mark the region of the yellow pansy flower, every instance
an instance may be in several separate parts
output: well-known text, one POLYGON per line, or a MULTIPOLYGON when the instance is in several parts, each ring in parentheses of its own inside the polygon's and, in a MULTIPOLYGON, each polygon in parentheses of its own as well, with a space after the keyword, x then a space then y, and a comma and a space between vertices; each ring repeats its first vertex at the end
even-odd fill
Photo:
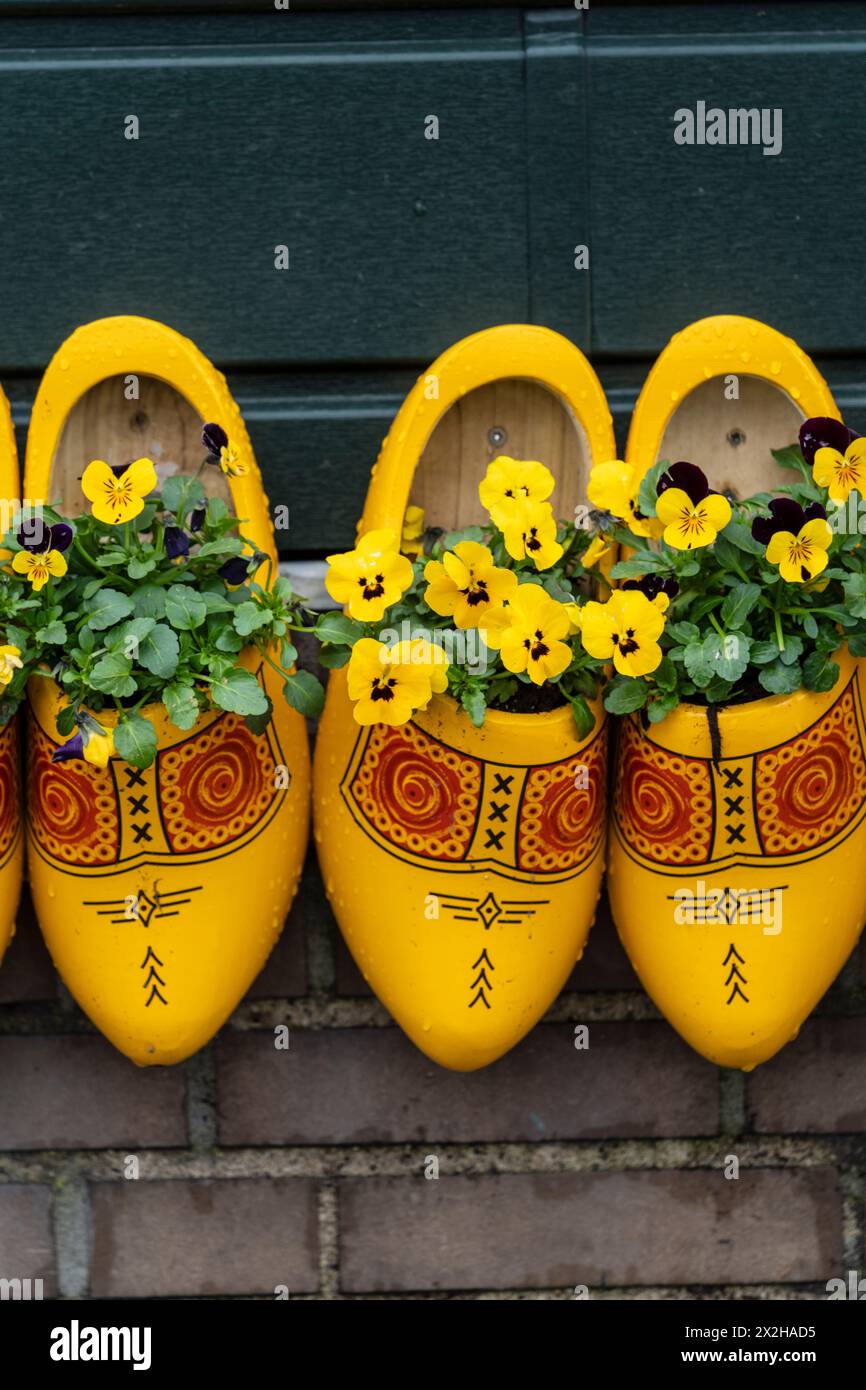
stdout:
POLYGON ((379 621, 389 606, 397 601, 412 583, 413 573, 411 561, 399 553, 397 536, 393 530, 371 531, 361 538, 353 551, 327 556, 328 568, 325 580, 325 588, 336 601, 347 606, 349 615, 359 621, 379 621))
POLYGON ((616 590, 604 604, 591 601, 582 608, 581 636, 584 648, 591 656, 604 660, 612 658, 616 671, 622 675, 636 677, 648 674, 657 668, 662 658, 662 651, 657 640, 664 628, 664 616, 656 604, 638 590, 616 590))
POLYGON ((613 543, 605 534, 599 534, 593 538, 590 544, 580 557, 580 561, 584 568, 589 569, 610 554, 614 548, 613 543))
POLYGON ((490 613, 509 599, 519 583, 513 571, 497 567, 489 548, 475 541, 462 541, 455 545, 453 551, 445 553, 441 562, 432 560, 426 564, 424 574, 428 584, 424 597, 429 607, 438 615, 452 617, 457 628, 463 629, 484 627, 490 613))
POLYGON ((526 583, 519 587, 507 606, 508 626, 502 636, 500 654, 504 667, 514 673, 526 672, 533 683, 539 685, 560 675, 570 664, 573 650, 564 639, 568 637, 571 627, 568 607, 552 599, 538 584, 526 583))
POLYGON ((625 521, 632 533, 645 538, 658 538, 663 528, 656 518, 644 516, 639 509, 639 490, 641 477, 633 466, 620 460, 613 460, 592 466, 587 486, 587 495, 593 506, 625 521))
POLYGON ((504 530, 519 505, 528 502, 544 502, 550 497, 555 485, 553 475, 541 462, 534 460, 517 460, 502 454, 489 463, 485 477, 479 485, 479 496, 482 503, 499 529, 504 530))
POLYGON ((414 643, 399 643, 393 648, 372 638, 362 638, 354 645, 347 669, 347 685, 350 698, 354 703, 353 716, 360 725, 380 724, 399 725, 408 721, 416 710, 426 707, 431 697, 433 678, 441 686, 441 666, 432 658, 415 660, 411 648, 414 643))
POLYGON ((22 669, 21 649, 14 645, 2 645, 0 649, 0 685, 7 686, 13 680, 16 670, 22 669))
POLYGON ((423 536, 425 528, 425 513, 423 508, 413 505, 409 505, 405 512, 401 538, 401 552, 411 558, 415 558, 423 551, 423 536))
POLYGON ((843 455, 838 449, 826 446, 818 448, 815 454, 812 472, 813 479, 820 486, 828 489, 829 498, 836 503, 843 503, 854 488, 862 493, 866 484, 866 438, 860 437, 849 443, 843 455))
POLYGON ((114 469, 102 460, 94 460, 85 469, 81 482, 82 490, 92 505, 92 515, 98 520, 111 525, 125 523, 140 514, 144 507, 144 498, 158 485, 154 463, 149 458, 140 458, 122 469, 114 469))
POLYGON ((672 549, 687 550, 711 545, 718 533, 731 521, 732 512, 730 504, 724 496, 710 490, 705 476, 700 468, 687 462, 680 462, 672 465, 659 480, 656 514, 664 526, 663 539, 672 549))
POLYGON ((789 582, 802 583, 812 580, 828 566, 828 549, 832 541, 833 534, 828 522, 821 518, 815 518, 806 522, 797 533, 781 530, 773 534, 767 547, 766 558, 769 563, 778 567, 782 578, 789 582))
POLYGON ((397 666, 412 665, 420 668, 426 675, 430 683, 431 693, 442 693, 447 689, 449 663, 443 649, 437 644, 425 638, 412 638, 397 643, 390 649, 392 662, 397 666))
POLYGON ((510 556, 517 560, 531 557, 537 570, 544 570, 555 564, 563 555, 563 547, 556 541, 557 525, 550 503, 533 501, 517 505, 512 517, 502 523, 497 522, 502 532, 506 548, 510 556))
POLYGON ((13 569, 27 578, 35 591, 41 590, 51 577, 59 578, 66 574, 68 566, 64 556, 57 550, 53 549, 38 553, 25 550, 18 551, 14 556, 12 563, 13 569))
POLYGON ((93 765, 104 769, 114 754, 114 738, 113 731, 109 730, 98 733, 92 731, 88 732, 84 740, 83 753, 84 759, 93 765))

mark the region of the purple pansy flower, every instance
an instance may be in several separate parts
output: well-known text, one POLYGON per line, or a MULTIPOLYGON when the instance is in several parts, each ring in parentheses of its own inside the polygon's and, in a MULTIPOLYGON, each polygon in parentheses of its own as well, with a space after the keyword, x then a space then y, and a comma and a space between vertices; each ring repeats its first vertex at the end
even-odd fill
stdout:
POLYGON ((84 742, 82 733, 79 729, 66 743, 55 749, 51 759, 52 763, 63 762, 69 760, 82 760, 84 756, 84 742))
POLYGON ((766 547, 774 534, 782 531, 789 532, 796 536, 807 522, 817 519, 826 519, 826 511, 822 505, 816 502, 804 508, 792 498, 782 497, 769 502, 771 517, 758 517, 753 521, 751 529, 752 537, 766 547))
POLYGON ((173 560, 181 557, 185 557, 189 554, 190 544, 189 538, 182 528, 174 526, 168 526, 165 530, 165 549, 167 557, 173 560))
POLYGON ((237 556, 229 559, 221 566, 218 572, 226 583, 236 586, 243 584, 248 576, 250 562, 248 558, 237 556))
POLYGON ((206 462, 219 466, 221 458, 221 450, 228 447, 228 436, 221 426, 215 423, 206 423, 203 429, 202 440, 204 446, 208 451, 206 462))
POLYGON ((189 529, 195 533, 199 532, 202 528, 204 524, 206 512, 206 507, 198 507, 190 515, 188 522, 189 529))
POLYGON ((843 455, 851 442, 861 436, 842 422, 830 417, 814 417, 805 421, 799 430, 799 442, 802 455, 807 464, 812 467, 818 449, 824 447, 833 448, 843 455))
POLYGON ((626 590, 630 589, 639 590, 651 601, 656 598, 659 594, 664 593, 671 601, 679 592, 679 584, 675 579, 671 578, 662 579, 659 575, 649 574, 637 579, 626 580, 621 587, 626 590))
POLYGON ((73 529, 63 522, 49 525, 40 518, 31 518, 20 527, 16 538, 20 547, 32 553, 42 554, 50 550, 62 552, 69 548, 73 538, 73 529))

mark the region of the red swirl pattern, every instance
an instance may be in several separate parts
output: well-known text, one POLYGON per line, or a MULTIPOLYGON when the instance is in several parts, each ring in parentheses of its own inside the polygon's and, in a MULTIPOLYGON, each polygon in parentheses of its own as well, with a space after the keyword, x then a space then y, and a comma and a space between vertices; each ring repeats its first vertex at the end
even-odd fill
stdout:
POLYGON ((351 793, 363 815, 386 840, 424 859, 461 860, 470 845, 477 816, 481 785, 481 763, 431 739, 412 723, 400 726, 373 725, 364 755, 351 786, 351 793))
POLYGON ((593 855, 603 835, 606 806, 606 772, 607 728, 607 723, 591 744, 572 758, 530 769, 527 775, 518 834, 518 867, 526 871, 555 872, 574 868, 593 855))
POLYGON ((208 726, 207 730, 159 754, 159 792, 166 837, 173 852, 181 854, 215 848, 237 839, 259 824, 280 793, 276 785, 276 765, 266 736, 253 734, 238 715, 227 714, 208 726))
POLYGON ((4 861, 9 850, 17 837, 20 821, 20 782, 17 716, 5 726, 0 734, 0 862, 4 861))
POLYGON ((848 689, 821 720, 796 739, 756 758, 756 795, 758 827, 765 853, 774 857, 814 848, 829 841, 849 826, 866 800, 866 766, 858 728, 853 696, 848 689))
POLYGON ((66 762, 61 765, 52 765, 51 758, 56 746, 44 733, 31 716, 29 728, 30 742, 28 789, 28 813, 32 835, 43 851, 66 864, 81 868, 117 862, 120 848, 120 825, 115 788, 110 772, 83 762, 66 762))
POLYGON ((628 720, 620 729, 614 809, 617 826, 625 842, 642 856, 662 864, 683 865, 707 863, 711 857, 713 834, 713 798, 709 768, 706 760, 680 757, 657 746, 645 736, 634 721, 628 720))

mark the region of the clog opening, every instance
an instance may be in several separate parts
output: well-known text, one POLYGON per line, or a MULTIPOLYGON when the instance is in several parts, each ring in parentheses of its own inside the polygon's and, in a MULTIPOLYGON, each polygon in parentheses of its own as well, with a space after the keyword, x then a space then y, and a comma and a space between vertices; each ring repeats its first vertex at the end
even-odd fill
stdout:
MULTIPOLYGON (((65 422, 52 461, 48 497, 70 516, 81 512, 87 506, 79 483, 84 470, 93 459, 101 459, 112 465, 126 464, 140 457, 149 457, 154 462, 160 483, 175 473, 195 474, 206 453, 201 440, 203 421, 189 402, 171 385, 156 378, 126 374, 108 378, 86 392, 74 405, 65 422)), ((207 493, 231 503, 230 490, 223 474, 217 467, 207 467, 200 477, 207 493)))
POLYGON ((774 491, 798 475, 779 466, 770 451, 797 442, 799 428, 806 416, 787 392, 766 379, 740 375, 714 377, 695 388, 676 408, 667 424, 655 459, 687 460, 703 468, 712 488, 743 499, 759 491, 774 491))
POLYGON ((426 525, 453 529, 488 521, 477 493, 489 462, 500 455, 539 460, 549 468, 557 482, 551 501, 557 519, 572 519, 576 505, 585 501, 591 456, 585 433, 567 404, 555 393, 534 380, 507 378, 474 389, 452 404, 438 421, 419 460, 410 492, 410 502, 424 508, 426 525))

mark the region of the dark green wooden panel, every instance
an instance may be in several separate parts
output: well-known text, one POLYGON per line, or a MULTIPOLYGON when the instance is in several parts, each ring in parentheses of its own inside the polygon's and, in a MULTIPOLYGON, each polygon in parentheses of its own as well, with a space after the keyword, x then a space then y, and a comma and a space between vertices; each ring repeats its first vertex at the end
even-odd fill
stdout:
POLYGON ((69 47, 70 21, 63 21, 63 41, 51 46, 50 21, 38 25, 38 48, 6 48, 0 21, 0 145, 6 193, 0 230, 4 309, 0 325, 0 369, 40 364, 78 321, 107 313, 134 312, 164 318, 203 342, 219 360, 233 364, 424 360, 441 344, 485 324, 527 316, 529 304, 523 35, 517 10, 476 15, 464 38, 457 35, 457 16, 428 13, 418 38, 419 16, 379 16, 378 38, 342 40, 343 16, 247 17, 244 44, 220 41, 219 23, 210 21, 208 44, 173 44, 174 21, 155 21, 150 43, 134 42, 126 20, 114 21, 117 47, 69 47), (123 118, 131 112, 140 119, 140 140, 123 139, 123 118), (274 246, 289 245, 291 270, 274 270, 274 246), (433 113, 440 121, 439 141, 424 139, 424 118, 433 113))
POLYGON ((782 323, 806 347, 850 351, 866 350, 866 278, 863 273, 864 235, 855 212, 866 196, 866 169, 862 157, 863 120, 852 112, 849 95, 866 87, 866 5, 779 7, 699 6, 642 10, 605 6, 590 9, 586 37, 592 225, 593 348, 605 354, 653 350, 680 325, 710 312, 739 312, 782 323), (777 157, 764 157, 759 147, 677 146, 673 139, 673 112, 703 99, 709 106, 783 109, 783 150, 777 157))

